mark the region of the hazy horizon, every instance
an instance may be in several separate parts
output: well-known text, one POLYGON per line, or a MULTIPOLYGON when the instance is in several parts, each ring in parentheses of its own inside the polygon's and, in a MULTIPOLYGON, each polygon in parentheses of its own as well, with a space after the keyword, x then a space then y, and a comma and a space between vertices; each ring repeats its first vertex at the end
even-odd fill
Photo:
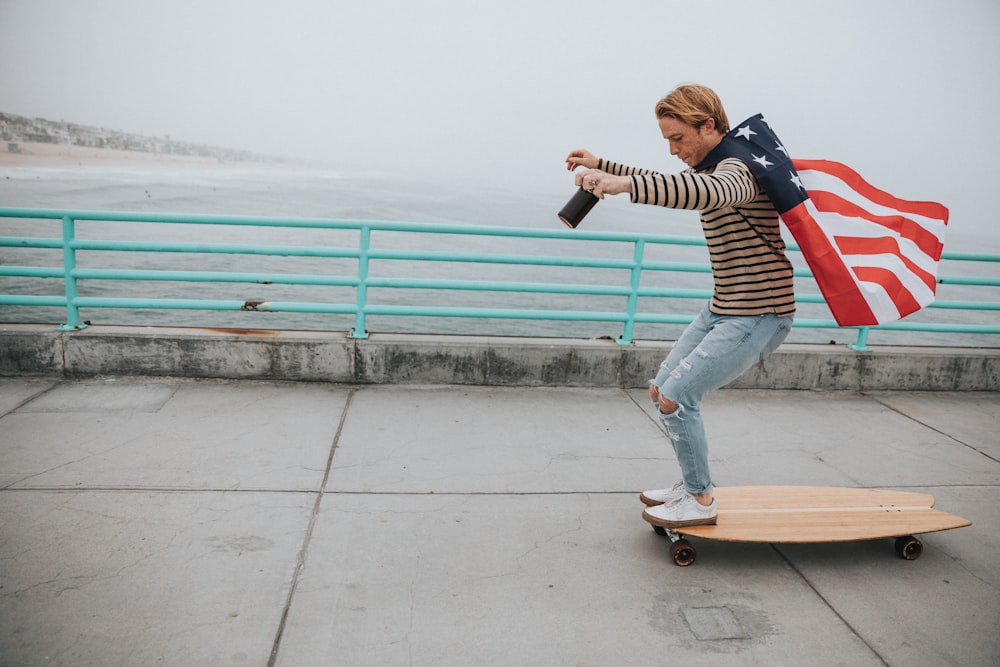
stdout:
POLYGON ((11 113, 271 155, 322 161, 342 170, 368 169, 460 188, 473 184, 524 192, 565 192, 573 186, 562 160, 575 147, 635 166, 675 172, 684 166, 669 154, 652 115, 653 103, 680 82, 696 81, 717 89, 734 124, 762 111, 794 157, 843 161, 877 186, 903 198, 940 201, 951 209, 951 225, 987 230, 992 209, 989 162, 1000 147, 1000 138, 983 126, 1000 104, 1000 89, 990 72, 1000 60, 1000 4, 986 0, 805 3, 787 0, 751 4, 725 0, 710 5, 632 2, 610 6, 590 0, 510 3, 380 0, 358 3, 293 0, 279 4, 227 0, 133 3, 126 0, 0 0, 0 107, 11 113))

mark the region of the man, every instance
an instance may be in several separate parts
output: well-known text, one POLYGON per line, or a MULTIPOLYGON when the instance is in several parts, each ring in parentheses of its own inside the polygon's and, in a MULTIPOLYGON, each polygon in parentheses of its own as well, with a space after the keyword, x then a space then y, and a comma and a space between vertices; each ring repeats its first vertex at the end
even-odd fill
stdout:
POLYGON ((673 446, 684 478, 669 488, 646 491, 639 496, 647 506, 643 516, 649 523, 668 528, 715 523, 717 514, 708 461, 708 447, 699 405, 706 394, 727 384, 778 347, 790 331, 795 310, 792 267, 785 254, 776 209, 745 162, 727 155, 722 141, 730 129, 720 98, 708 87, 682 84, 657 103, 654 111, 664 138, 669 142, 670 151, 691 168, 673 176, 625 166, 599 158, 584 150, 575 150, 566 157, 567 169, 586 168, 575 176, 575 183, 599 197, 628 193, 634 203, 698 210, 710 254, 714 283, 713 296, 673 346, 649 387, 650 398, 659 407, 659 418, 673 446))

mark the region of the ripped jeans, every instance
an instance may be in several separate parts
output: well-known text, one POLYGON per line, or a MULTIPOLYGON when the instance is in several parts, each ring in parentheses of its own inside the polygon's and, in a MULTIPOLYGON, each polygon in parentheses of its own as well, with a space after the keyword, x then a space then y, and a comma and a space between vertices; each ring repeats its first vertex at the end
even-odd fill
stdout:
POLYGON ((676 342, 651 383, 657 387, 661 395, 677 404, 677 409, 669 414, 659 413, 659 418, 673 446, 687 490, 693 494, 706 493, 713 487, 708 462, 708 446, 699 406, 704 396, 736 379, 753 365, 775 350, 786 338, 791 329, 793 318, 770 314, 750 316, 725 316, 712 313, 707 304, 676 342))

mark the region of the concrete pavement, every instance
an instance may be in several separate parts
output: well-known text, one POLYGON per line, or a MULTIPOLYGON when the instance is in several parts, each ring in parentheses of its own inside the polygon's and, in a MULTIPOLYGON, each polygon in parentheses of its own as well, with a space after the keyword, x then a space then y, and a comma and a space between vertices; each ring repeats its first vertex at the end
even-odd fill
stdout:
POLYGON ((711 396, 705 404, 716 484, 800 484, 907 489, 933 493, 940 508, 972 519, 972 527, 926 535, 924 556, 911 563, 894 557, 890 541, 794 546, 700 541, 698 563, 683 569, 671 563, 668 546, 641 518, 638 490, 673 482, 678 468, 641 389, 296 383, 129 377, 83 379, 0 377, 0 665, 745 665, 996 665, 1000 660, 1000 393, 842 392, 726 389, 711 396))

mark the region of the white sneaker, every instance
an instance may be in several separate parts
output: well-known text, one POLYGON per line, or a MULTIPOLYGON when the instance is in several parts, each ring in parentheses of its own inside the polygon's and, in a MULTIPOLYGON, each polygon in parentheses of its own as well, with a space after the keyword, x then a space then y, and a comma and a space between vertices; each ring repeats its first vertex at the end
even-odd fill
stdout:
POLYGON ((643 518, 653 525, 665 528, 676 528, 699 525, 714 525, 717 521, 717 506, 714 497, 711 505, 705 506, 698 502, 696 498, 690 494, 686 494, 684 498, 670 505, 660 505, 646 508, 643 513, 643 518))
POLYGON ((640 499, 646 506, 654 506, 666 504, 672 504, 682 499, 687 493, 683 480, 680 480, 671 487, 667 489, 649 490, 640 493, 640 499))

